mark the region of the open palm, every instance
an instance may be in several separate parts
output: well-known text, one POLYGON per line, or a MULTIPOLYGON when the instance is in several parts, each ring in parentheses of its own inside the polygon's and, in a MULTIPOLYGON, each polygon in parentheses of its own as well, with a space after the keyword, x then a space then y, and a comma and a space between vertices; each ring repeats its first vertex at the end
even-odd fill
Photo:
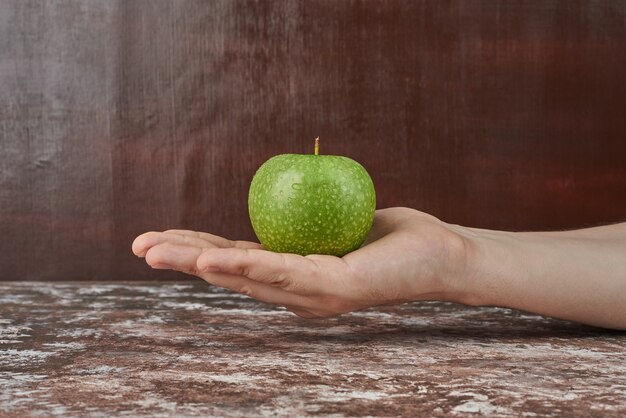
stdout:
POLYGON ((365 243, 361 248, 342 257, 323 255, 304 256, 266 251, 257 242, 235 241, 207 233, 184 230, 170 230, 162 232, 148 232, 136 238, 132 246, 133 252, 154 268, 176 270, 199 277, 214 285, 229 289, 268 303, 283 306, 303 318, 328 317, 377 305, 401 303, 413 300, 440 299, 449 287, 449 279, 463 268, 464 240, 446 224, 427 214, 406 208, 391 208, 376 211, 373 227, 365 243))

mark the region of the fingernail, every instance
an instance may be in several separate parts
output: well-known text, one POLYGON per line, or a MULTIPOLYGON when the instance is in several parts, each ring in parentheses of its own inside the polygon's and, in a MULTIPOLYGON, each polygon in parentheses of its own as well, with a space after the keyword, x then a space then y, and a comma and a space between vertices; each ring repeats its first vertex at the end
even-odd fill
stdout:
POLYGON ((219 267, 210 265, 210 266, 205 267, 203 270, 205 272, 217 272, 221 271, 219 267))
POLYGON ((154 269, 174 269, 169 265, 161 263, 158 263, 151 266, 154 269))

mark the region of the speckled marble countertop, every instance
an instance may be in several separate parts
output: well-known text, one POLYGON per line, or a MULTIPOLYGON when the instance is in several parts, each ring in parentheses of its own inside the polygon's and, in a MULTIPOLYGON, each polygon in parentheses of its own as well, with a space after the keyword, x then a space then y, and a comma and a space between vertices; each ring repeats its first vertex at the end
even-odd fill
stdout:
POLYGON ((474 309, 452 304, 429 302, 369 310, 328 320, 304 320, 286 311, 211 287, 202 281, 173 283, 146 283, 96 282, 38 283, 0 282, 0 416, 222 416, 442 416, 477 413, 500 416, 626 416, 626 333, 602 330, 503 309, 489 308, 474 309))

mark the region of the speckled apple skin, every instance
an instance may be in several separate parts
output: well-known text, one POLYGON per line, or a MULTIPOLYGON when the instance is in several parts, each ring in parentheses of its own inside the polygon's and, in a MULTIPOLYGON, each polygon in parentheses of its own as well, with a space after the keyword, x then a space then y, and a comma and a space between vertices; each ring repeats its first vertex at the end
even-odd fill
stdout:
POLYGON ((282 154, 269 159, 257 171, 250 186, 248 202, 249 214, 253 228, 260 242, 267 250, 305 255, 312 254, 323 254, 341 256, 360 248, 372 226, 376 204, 375 188, 367 170, 357 162, 344 156, 319 155, 282 154))

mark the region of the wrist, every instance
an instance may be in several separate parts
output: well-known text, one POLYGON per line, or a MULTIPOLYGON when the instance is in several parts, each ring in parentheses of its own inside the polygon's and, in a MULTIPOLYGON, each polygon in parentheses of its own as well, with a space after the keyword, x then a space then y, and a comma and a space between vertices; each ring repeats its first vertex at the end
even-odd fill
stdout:
POLYGON ((517 232, 495 231, 454 225, 448 225, 449 229, 457 235, 457 241, 462 243, 462 254, 455 270, 450 272, 445 300, 472 306, 483 306, 498 305, 497 295, 499 291, 497 277, 511 273, 511 247, 519 244, 521 237, 517 232))
POLYGON ((487 230, 450 225, 449 227, 463 243, 465 262, 457 275, 450 280, 446 300, 474 306, 499 306, 604 327, 624 329, 626 283, 623 276, 625 243, 619 227, 610 229, 607 236, 606 229, 557 232, 511 232, 487 230))

